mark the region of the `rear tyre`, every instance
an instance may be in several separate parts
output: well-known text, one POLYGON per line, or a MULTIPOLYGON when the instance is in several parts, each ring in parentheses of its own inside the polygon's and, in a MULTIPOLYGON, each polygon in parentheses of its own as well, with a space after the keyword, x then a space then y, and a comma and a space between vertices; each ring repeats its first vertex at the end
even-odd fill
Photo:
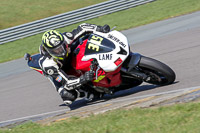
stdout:
POLYGON ((175 73, 170 67, 163 63, 154 59, 147 57, 142 56, 140 61, 138 65, 138 66, 140 70, 141 71, 147 75, 147 79, 146 77, 145 82, 146 82, 157 85, 165 85, 172 84, 175 80, 176 76, 175 73))

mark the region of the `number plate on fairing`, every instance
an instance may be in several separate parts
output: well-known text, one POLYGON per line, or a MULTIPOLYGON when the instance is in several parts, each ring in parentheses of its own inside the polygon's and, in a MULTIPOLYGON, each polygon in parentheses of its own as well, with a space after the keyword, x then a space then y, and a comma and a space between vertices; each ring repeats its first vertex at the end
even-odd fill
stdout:
POLYGON ((127 39, 123 34, 117 31, 112 31, 108 33, 104 33, 96 32, 95 34, 91 34, 88 40, 83 58, 82 57, 82 61, 87 61, 87 60, 95 58, 98 62, 100 67, 105 71, 108 72, 116 70, 124 61, 127 57, 129 54, 129 47, 127 39))

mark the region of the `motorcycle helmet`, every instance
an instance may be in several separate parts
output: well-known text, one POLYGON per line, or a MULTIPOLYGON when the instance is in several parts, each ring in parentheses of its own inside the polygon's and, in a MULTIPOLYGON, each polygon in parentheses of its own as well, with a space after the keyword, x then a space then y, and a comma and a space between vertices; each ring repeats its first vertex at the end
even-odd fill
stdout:
POLYGON ((58 32, 55 30, 51 30, 47 31, 43 34, 42 39, 43 46, 46 51, 54 58, 60 60, 64 60, 68 55, 67 49, 68 45, 65 40, 62 34, 58 32))

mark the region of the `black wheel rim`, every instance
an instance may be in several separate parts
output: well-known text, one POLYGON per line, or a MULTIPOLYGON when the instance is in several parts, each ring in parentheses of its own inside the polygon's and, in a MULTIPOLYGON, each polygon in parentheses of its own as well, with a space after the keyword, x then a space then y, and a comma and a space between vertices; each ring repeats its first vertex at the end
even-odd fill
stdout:
POLYGON ((166 77, 160 72, 144 68, 142 70, 147 76, 146 80, 144 80, 148 83, 159 85, 164 85, 168 83, 168 81, 166 77))

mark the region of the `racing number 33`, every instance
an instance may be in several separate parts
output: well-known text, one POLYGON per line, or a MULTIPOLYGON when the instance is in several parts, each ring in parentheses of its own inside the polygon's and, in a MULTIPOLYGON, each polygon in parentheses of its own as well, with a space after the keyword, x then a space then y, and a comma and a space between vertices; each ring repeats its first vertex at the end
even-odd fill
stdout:
POLYGON ((103 39, 102 37, 97 36, 93 35, 90 40, 90 43, 88 45, 88 49, 90 49, 94 50, 99 51, 99 46, 97 45, 100 45, 103 39))

